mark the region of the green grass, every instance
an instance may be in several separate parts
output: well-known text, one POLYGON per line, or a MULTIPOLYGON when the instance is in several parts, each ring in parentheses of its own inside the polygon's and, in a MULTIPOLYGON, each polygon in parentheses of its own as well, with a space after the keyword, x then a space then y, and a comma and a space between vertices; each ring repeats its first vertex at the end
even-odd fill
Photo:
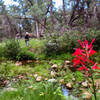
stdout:
POLYGON ((100 51, 98 51, 96 57, 95 57, 97 62, 100 63, 100 51))
MULTIPOLYGON (((72 59, 72 55, 69 53, 62 53, 58 55, 53 55, 48 57, 48 55, 47 57, 43 51, 45 47, 46 40, 40 40, 34 39, 30 39, 29 44, 31 45, 28 47, 26 46, 24 40, 22 39, 21 38, 20 43, 21 49, 24 51, 29 51, 33 53, 37 59, 43 60, 50 59, 54 59, 52 58, 57 59, 65 60, 68 59, 68 60, 72 59)), ((51 50, 51 52, 52 52, 52 51, 51 50)))
POLYGON ((33 48, 33 51, 36 51, 43 48, 45 43, 45 40, 40 40, 34 39, 30 39, 29 43, 29 47, 26 46, 25 41, 26 40, 22 39, 21 38, 20 43, 21 48, 23 48, 27 50, 30 48, 33 48))
MULTIPOLYGON (((29 47, 26 46, 25 41, 24 39, 21 39, 19 43, 20 45, 21 50, 19 54, 18 55, 17 60, 19 56, 20 59, 20 53, 22 55, 23 55, 24 52, 27 56, 29 56, 30 59, 32 56, 32 60, 33 58, 41 60, 54 59, 64 60, 68 59, 68 60, 72 59, 72 55, 69 53, 61 53, 58 55, 52 54, 54 55, 48 56, 44 53, 44 51, 46 40, 40 40, 34 39, 30 39, 29 44, 30 44, 29 47)), ((5 42, 4 40, 1 44, 0 42, 0 48, 1 52, 0 50, 0 56, 2 56, 3 52, 2 54, 3 50, 4 45, 5 47, 5 42)), ((21 57, 24 58, 22 56, 21 57)), ((7 40, 6 41, 7 43, 7 40)))
MULTIPOLYGON (((20 45, 22 53, 31 58, 31 56, 36 59, 31 63, 26 64, 24 65, 16 66, 14 61, 7 61, 7 59, 1 60, 0 69, 0 76, 6 79, 10 78, 10 80, 11 80, 19 75, 23 75, 26 79, 17 79, 19 80, 11 85, 18 89, 16 90, 18 91, 8 91, 2 92, 1 90, 0 96, 0 100, 64 100, 63 97, 60 86, 56 84, 55 85, 47 83, 47 82, 45 83, 44 79, 47 78, 49 79, 52 78, 50 75, 51 67, 53 64, 57 64, 58 66, 58 72, 55 73, 58 75, 53 77, 54 78, 57 80, 58 83, 61 79, 64 79, 64 83, 70 82, 71 83, 72 83, 74 89, 73 89, 75 96, 76 96, 82 92, 77 90, 82 87, 79 84, 85 80, 86 80, 84 76, 81 72, 72 72, 69 68, 63 69, 62 66, 63 66, 65 61, 68 60, 72 61, 72 54, 68 53, 62 53, 58 55, 54 55, 48 56, 43 52, 43 49, 45 45, 46 40, 29 39, 31 40, 29 42, 30 46, 28 47, 26 46, 23 38, 20 41, 20 45), (36 73, 40 76, 42 76, 42 78, 41 82, 36 82, 36 78, 34 76, 35 72, 36 73), (72 78, 75 78, 75 81, 73 82, 72 78), (27 88, 32 85, 33 88, 27 88)), ((0 44, 0 57, 2 54, 4 45, 6 44, 4 42, 0 44)), ((96 60, 99 64, 100 60, 100 53, 99 51, 96 57, 96 60)), ((100 77, 99 74, 98 77, 100 77)), ((24 55, 23 57, 25 57, 24 55)))
POLYGON ((9 77, 7 76, 13 77, 18 75, 21 74, 33 73, 32 70, 33 69, 28 66, 17 66, 13 63, 8 61, 7 63, 2 63, 0 66, 0 75, 4 77, 9 77))
POLYGON ((45 53, 44 55, 43 50, 45 45, 45 41, 47 40, 40 40, 34 39, 30 39, 29 44, 30 44, 29 47, 27 47, 24 40, 22 39, 20 40, 20 44, 22 51, 26 51, 24 52, 28 51, 34 54, 36 59, 43 59, 41 60, 46 59, 45 57, 45 53))
POLYGON ((61 89, 58 84, 55 85, 51 83, 34 83, 36 84, 32 84, 31 87, 32 88, 28 88, 31 86, 26 86, 28 87, 24 86, 19 88, 18 87, 16 91, 8 91, 2 92, 1 90, 0 95, 0 100, 66 100, 63 98, 65 98, 62 94, 61 89))
POLYGON ((28 64, 21 66, 17 66, 13 63, 9 61, 8 60, 5 64, 5 62, 0 64, 0 75, 4 77, 9 77, 7 76, 14 77, 20 74, 25 75, 23 74, 28 75, 33 74, 37 72, 38 74, 44 76, 44 77, 48 77, 49 75, 49 70, 50 66, 47 62, 43 61, 39 62, 34 62, 30 65, 28 64))

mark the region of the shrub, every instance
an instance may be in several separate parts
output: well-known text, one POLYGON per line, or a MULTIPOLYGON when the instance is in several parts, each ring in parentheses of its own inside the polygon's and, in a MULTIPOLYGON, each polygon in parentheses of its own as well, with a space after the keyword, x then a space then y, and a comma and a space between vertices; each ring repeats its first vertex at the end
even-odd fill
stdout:
POLYGON ((47 40, 46 44, 45 45, 44 52, 45 52, 47 56, 61 54, 59 53, 64 53, 68 52, 72 53, 74 51, 73 47, 74 49, 76 47, 78 42, 77 41, 79 37, 77 36, 79 35, 74 34, 76 35, 70 34, 70 37, 67 33, 62 36, 60 37, 55 37, 55 36, 47 40))
POLYGON ((78 46, 77 43, 77 39, 74 37, 73 37, 68 41, 67 46, 66 48, 67 52, 73 53, 75 49, 76 46, 78 46))
POLYGON ((57 54, 59 50, 59 44, 57 40, 57 37, 55 36, 51 37, 53 38, 48 39, 46 43, 45 42, 45 46, 44 51, 47 56, 50 56, 54 54, 57 54))
POLYGON ((95 41, 93 45, 95 50, 100 50, 100 31, 94 30, 88 30, 88 31, 85 37, 88 42, 90 43, 91 42, 94 37, 95 39, 95 41))
POLYGON ((0 43, 0 58, 4 57, 3 56, 3 47, 0 43))
POLYGON ((10 60, 31 60, 35 59, 34 54, 32 52, 28 51, 29 50, 25 48, 21 48, 18 41, 17 41, 13 39, 11 40, 6 40, 8 41, 4 42, 4 45, 2 42, 3 46, 0 46, 1 51, 0 52, 0 56, 3 57, 4 57, 10 60))
POLYGON ((95 38, 94 46, 95 50, 100 50, 100 34, 97 34, 95 38))
POLYGON ((20 52, 20 48, 19 44, 16 40, 12 39, 13 40, 6 41, 5 44, 4 49, 3 47, 4 51, 4 57, 8 58, 6 59, 16 60, 16 58, 19 52, 20 52))
POLYGON ((25 60, 34 60, 35 58, 34 54, 32 52, 24 50, 21 50, 18 54, 16 58, 16 59, 20 61, 25 60))
POLYGON ((56 54, 58 51, 58 47, 57 43, 49 42, 45 45, 45 51, 46 55, 49 55, 47 56, 54 54, 56 54))
POLYGON ((85 78, 83 73, 78 71, 77 70, 74 74, 75 78, 77 82, 82 82, 85 78))

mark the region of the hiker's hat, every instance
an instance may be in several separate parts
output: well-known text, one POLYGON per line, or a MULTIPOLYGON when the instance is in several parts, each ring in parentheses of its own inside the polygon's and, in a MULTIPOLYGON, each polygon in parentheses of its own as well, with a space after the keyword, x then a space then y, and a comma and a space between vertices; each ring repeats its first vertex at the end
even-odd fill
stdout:
POLYGON ((25 33, 28 34, 28 32, 25 33))

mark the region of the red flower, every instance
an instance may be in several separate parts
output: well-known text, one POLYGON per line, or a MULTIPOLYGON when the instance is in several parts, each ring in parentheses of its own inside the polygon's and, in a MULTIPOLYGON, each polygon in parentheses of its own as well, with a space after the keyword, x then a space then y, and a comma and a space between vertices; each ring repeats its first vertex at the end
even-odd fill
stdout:
POLYGON ((86 71, 90 70, 83 65, 82 67, 78 68, 79 72, 80 70, 84 70, 85 69, 86 71))
POLYGON ((98 69, 100 69, 97 65, 96 63, 95 63, 92 68, 93 70, 98 69))
POLYGON ((97 64, 92 61, 91 61, 90 57, 96 53, 96 52, 97 51, 93 50, 93 46, 92 45, 95 40, 94 38, 90 44, 89 45, 87 40, 86 40, 83 42, 82 43, 79 39, 79 42, 81 46, 81 48, 76 48, 75 53, 74 51, 73 56, 76 58, 73 59, 74 67, 76 67, 77 65, 81 65, 83 66, 77 69, 79 70, 84 70, 89 71, 89 66, 91 65, 93 70, 98 69, 100 69, 98 66, 97 68, 97 64))

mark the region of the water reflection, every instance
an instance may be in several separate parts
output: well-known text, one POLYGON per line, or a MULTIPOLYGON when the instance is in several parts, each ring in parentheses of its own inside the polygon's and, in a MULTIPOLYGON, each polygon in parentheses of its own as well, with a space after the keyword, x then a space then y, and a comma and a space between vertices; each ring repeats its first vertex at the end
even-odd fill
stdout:
POLYGON ((67 89, 66 88, 63 84, 62 87, 61 85, 63 94, 66 98, 66 100, 80 100, 78 98, 73 96, 74 95, 69 95, 69 90, 67 89))
POLYGON ((66 88, 63 84, 62 86, 62 90, 65 97, 67 97, 69 94, 69 90, 67 89, 66 88))

